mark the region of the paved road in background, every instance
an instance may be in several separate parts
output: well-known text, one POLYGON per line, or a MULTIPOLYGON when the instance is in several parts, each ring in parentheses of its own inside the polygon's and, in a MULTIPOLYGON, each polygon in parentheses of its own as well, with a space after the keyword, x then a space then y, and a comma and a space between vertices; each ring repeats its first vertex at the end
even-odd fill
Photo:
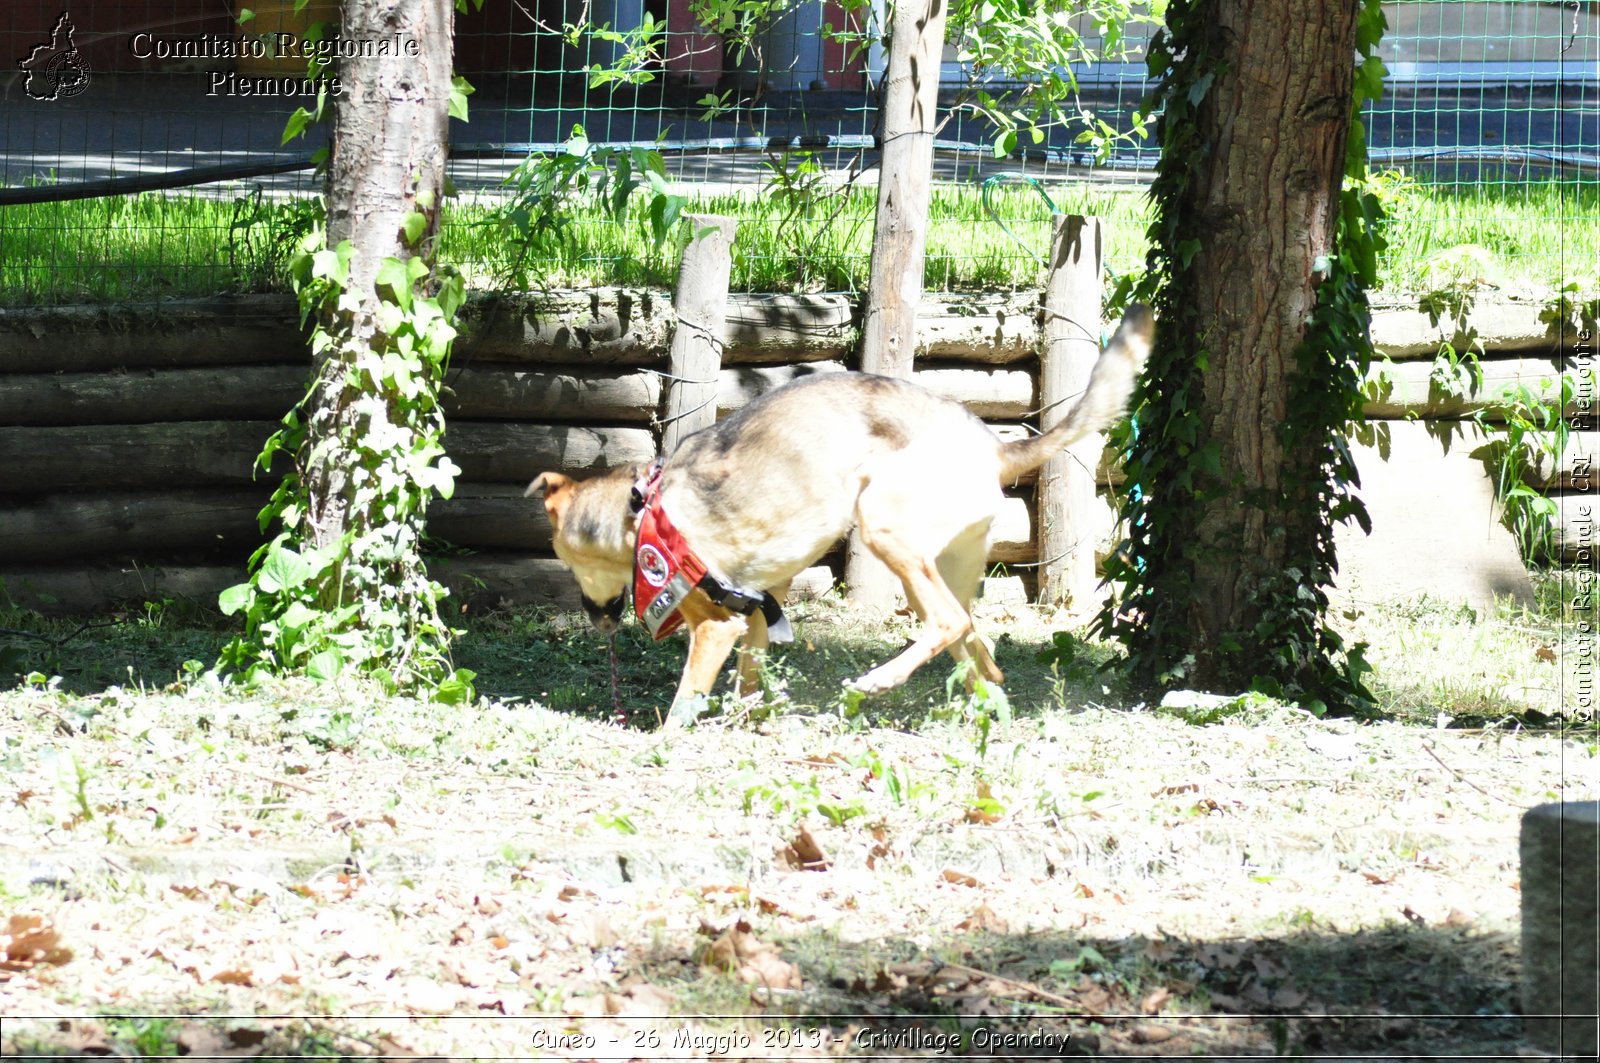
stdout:
MULTIPOLYGON (((0 181, 11 187, 32 183, 63 184, 213 166, 280 160, 309 153, 321 140, 280 145, 285 119, 300 101, 207 94, 207 74, 94 76, 84 92, 69 99, 45 102, 28 99, 13 83, 0 105, 0 181)), ((770 107, 738 119, 703 120, 690 100, 610 99, 567 88, 564 101, 523 85, 519 94, 485 88, 472 98, 472 121, 452 124, 452 143, 468 156, 453 161, 454 178, 465 191, 494 189, 517 159, 494 156, 500 148, 558 144, 579 124, 595 142, 651 142, 664 130, 668 144, 688 143, 689 149, 668 156, 681 179, 730 188, 755 188, 765 176, 763 146, 772 138, 830 138, 833 146, 820 153, 828 166, 846 167, 860 146, 871 144, 874 116, 837 93, 795 97, 791 108, 770 107)), ((1590 162, 1578 171, 1596 178, 1593 160, 1600 154, 1600 88, 1593 83, 1518 88, 1492 86, 1418 92, 1394 85, 1389 99, 1369 117, 1369 142, 1376 157, 1407 161, 1461 148, 1510 159, 1530 176, 1550 172, 1540 164, 1553 154, 1590 162)), ((969 153, 940 153, 938 171, 943 180, 968 180, 987 172, 1020 169, 1017 159, 985 159, 986 129, 949 125, 940 135, 941 142, 968 141, 969 153)), ((1062 177, 1083 172, 1062 163, 1089 161, 1061 136, 1049 166, 1029 165, 1062 177)), ((1124 154, 1127 172, 1093 171, 1101 179, 1137 180, 1137 163, 1149 167, 1149 149, 1124 154)), ((1130 104, 1104 93, 1090 102, 1125 128, 1130 104)), ((310 187, 304 174, 244 182, 289 190, 310 187)), ((219 194, 235 195, 239 184, 214 189, 219 194)))

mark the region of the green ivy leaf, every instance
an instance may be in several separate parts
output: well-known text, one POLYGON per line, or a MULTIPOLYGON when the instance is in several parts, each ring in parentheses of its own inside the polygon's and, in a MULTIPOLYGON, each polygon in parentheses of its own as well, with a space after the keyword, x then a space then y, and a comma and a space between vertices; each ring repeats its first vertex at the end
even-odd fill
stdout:
POLYGON ((419 243, 427 227, 427 217, 419 211, 412 211, 407 214, 402 223, 402 228, 405 241, 408 245, 414 246, 419 243))
POLYGON ((219 610, 227 617, 248 609, 255 595, 254 587, 249 583, 242 583, 227 588, 220 593, 218 599, 219 610))
POLYGON ((389 289, 391 301, 405 311, 410 311, 413 296, 412 283, 412 276, 406 262, 393 257, 387 257, 379 266, 374 278, 375 286, 381 291, 385 288, 389 289))
POLYGON ((286 145, 291 141, 302 135, 316 116, 310 111, 302 107, 292 112, 286 122, 280 145, 286 145))
POLYGON ((448 107, 448 116, 464 122, 468 121, 468 105, 467 98, 476 90, 467 79, 458 75, 453 77, 448 107))
POLYGON ((329 682, 336 678, 344 668, 344 658, 336 648, 328 648, 313 654, 306 660, 305 669, 307 676, 318 682, 329 682))
POLYGON ((297 588, 306 582, 312 574, 312 567, 298 552, 284 545, 277 545, 270 549, 256 577, 257 584, 264 593, 274 594, 282 590, 297 588))
POLYGON ((475 695, 474 681, 478 673, 469 669, 457 668, 432 691, 432 700, 446 705, 459 705, 469 703, 475 695))

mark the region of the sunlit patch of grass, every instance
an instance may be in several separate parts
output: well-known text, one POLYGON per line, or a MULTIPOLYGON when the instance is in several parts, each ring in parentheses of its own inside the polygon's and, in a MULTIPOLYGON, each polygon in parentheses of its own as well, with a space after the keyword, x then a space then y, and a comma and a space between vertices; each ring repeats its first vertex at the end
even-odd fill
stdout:
MULTIPOLYGON (((284 252, 303 206, 148 193, 135 196, 13 206, 0 211, 0 302, 11 304, 112 301, 281 288, 284 252)), ((1573 182, 1452 187, 1386 177, 1383 195, 1393 217, 1386 231, 1390 246, 1380 263, 1380 291, 1416 293, 1436 286, 1439 256, 1465 246, 1482 249, 1487 284, 1524 292, 1548 291, 1565 280, 1593 282, 1584 272, 1600 254, 1600 186, 1573 182)), ((868 186, 821 192, 800 210, 772 195, 696 195, 691 184, 686 212, 730 214, 738 222, 731 287, 738 292, 859 291, 867 284, 876 191, 868 186)), ((937 186, 931 201, 925 283, 930 290, 1034 289, 1039 285, 1051 229, 1050 209, 1033 188, 1013 182, 992 188, 987 209, 976 186, 937 186)), ((641 200, 623 225, 575 203, 572 221, 525 250, 528 278, 542 287, 625 285, 672 286, 678 247, 654 247, 641 200)), ((1143 267, 1151 206, 1138 190, 1078 184, 1045 185, 1057 209, 1102 219, 1105 263, 1117 275, 1143 267)), ((492 221, 487 200, 447 207, 439 257, 463 269, 477 286, 491 286, 511 273, 517 253, 492 221)))
POLYGON ((1346 623, 1349 638, 1370 643, 1369 659, 1374 666, 1373 685, 1383 715, 1418 723, 1466 726, 1517 723, 1537 724, 1559 719, 1572 710, 1571 695, 1577 688, 1580 669, 1594 665, 1581 656, 1593 650, 1580 639, 1580 620, 1593 629, 1595 610, 1574 610, 1571 595, 1563 593, 1571 575, 1555 570, 1534 574, 1535 604, 1529 609, 1504 600, 1491 613, 1459 604, 1425 600, 1366 610, 1346 623))
POLYGON ((1483 249, 1487 276, 1464 278, 1518 291, 1549 291, 1570 280, 1594 284, 1593 268, 1600 252, 1600 184, 1553 180, 1526 184, 1435 186, 1423 184, 1402 176, 1391 179, 1392 193, 1384 198, 1391 219, 1385 233, 1390 245, 1380 261, 1379 288, 1396 292, 1427 291, 1440 286, 1435 267, 1441 255, 1464 246, 1483 249))

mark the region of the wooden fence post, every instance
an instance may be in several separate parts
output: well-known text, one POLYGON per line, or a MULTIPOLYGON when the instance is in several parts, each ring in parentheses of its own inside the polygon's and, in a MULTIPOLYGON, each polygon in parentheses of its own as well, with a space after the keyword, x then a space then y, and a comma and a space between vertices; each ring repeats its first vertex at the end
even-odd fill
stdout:
MULTIPOLYGON (((1102 228, 1098 219, 1058 214, 1054 220, 1048 274, 1042 307, 1040 386, 1041 432, 1060 422, 1086 388, 1100 349, 1102 301, 1102 228)), ((1104 444, 1098 433, 1053 456, 1041 470, 1036 494, 1040 602, 1047 605, 1065 604, 1080 612, 1088 609, 1096 588, 1093 519, 1097 471, 1104 444)))
POLYGON ((661 454, 669 457, 685 437, 714 423, 716 416, 716 398, 722 358, 731 267, 731 250, 737 223, 730 217, 692 214, 684 217, 694 232, 681 258, 673 299, 676 320, 669 351, 669 371, 664 402, 661 454))
MULTIPOLYGON (((915 322, 923 291, 934 137, 948 0, 897 0, 891 18, 886 75, 880 103, 881 156, 875 227, 862 329, 861 368, 864 372, 909 378, 916 345, 915 322)), ((857 534, 852 533, 846 557, 846 580, 852 600, 879 608, 893 608, 899 587, 888 571, 862 547, 857 534)))

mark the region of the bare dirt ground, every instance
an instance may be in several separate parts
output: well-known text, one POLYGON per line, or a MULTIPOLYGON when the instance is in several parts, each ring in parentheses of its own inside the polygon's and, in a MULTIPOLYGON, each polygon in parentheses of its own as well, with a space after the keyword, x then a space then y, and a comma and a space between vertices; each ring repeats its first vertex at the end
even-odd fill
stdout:
MULTIPOLYGON (((610 1059, 969 1056, 1507 1058, 1517 1054, 1518 818, 1533 804, 1600 797, 1593 730, 1526 729, 1510 709, 1550 711, 1564 684, 1560 625, 1425 609, 1370 620, 1387 718, 1327 721, 1259 697, 1182 710, 1144 704, 1079 666, 1052 671, 1036 659, 1053 627, 1028 609, 991 617, 1012 692, 1009 721, 996 702, 947 696, 941 663, 897 699, 847 721, 825 699, 841 677, 897 646, 904 624, 866 630, 834 604, 798 609, 799 646, 772 669, 793 697, 762 718, 742 717, 667 736, 612 720, 603 646, 564 619, 505 620, 460 651, 479 656, 486 699, 462 708, 384 697, 371 689, 285 684, 243 697, 196 677, 163 689, 147 669, 114 686, 88 680, 85 661, 0 695, 0 1047, 6 1055, 433 1057, 610 1059)), ((668 694, 680 649, 624 643, 624 705, 644 714, 668 694)), ((149 638, 184 652, 188 635, 166 629, 149 638)))

